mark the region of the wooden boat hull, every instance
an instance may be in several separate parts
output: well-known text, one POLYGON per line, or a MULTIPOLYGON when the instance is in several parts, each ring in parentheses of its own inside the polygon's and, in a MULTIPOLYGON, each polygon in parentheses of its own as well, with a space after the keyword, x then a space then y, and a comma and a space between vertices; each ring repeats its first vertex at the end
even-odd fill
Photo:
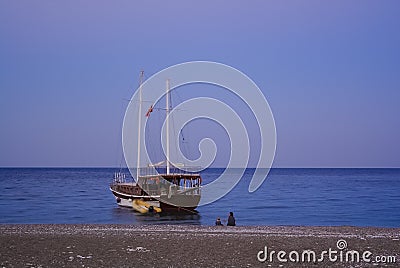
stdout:
POLYGON ((132 204, 136 200, 144 201, 154 207, 159 207, 163 213, 196 213, 196 208, 200 201, 200 195, 156 195, 152 196, 143 194, 144 195, 139 195, 131 194, 135 191, 134 187, 139 187, 134 184, 129 185, 125 184, 123 188, 115 184, 114 184, 109 187, 114 196, 118 205, 122 207, 132 208, 137 211, 142 213, 142 209, 135 208, 132 204), (181 206, 177 206, 173 204, 182 204, 181 206))

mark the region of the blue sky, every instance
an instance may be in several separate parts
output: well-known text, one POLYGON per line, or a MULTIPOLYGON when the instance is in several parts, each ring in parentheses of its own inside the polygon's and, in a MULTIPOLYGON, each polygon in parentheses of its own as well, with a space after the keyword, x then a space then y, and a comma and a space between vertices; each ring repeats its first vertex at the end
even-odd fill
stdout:
MULTIPOLYGON (((241 70, 256 82, 267 98, 274 114, 277 130, 277 148, 274 167, 400 167, 400 121, 399 117, 400 81, 400 3, 395 1, 202 1, 191 3, 184 1, 152 2, 142 1, 0 1, 0 166, 115 166, 119 164, 121 145, 121 126, 126 103, 122 100, 130 97, 137 86, 140 69, 145 70, 147 77, 171 65, 191 60, 206 60, 220 62, 241 70)), ((223 155, 214 165, 224 165, 223 155)))

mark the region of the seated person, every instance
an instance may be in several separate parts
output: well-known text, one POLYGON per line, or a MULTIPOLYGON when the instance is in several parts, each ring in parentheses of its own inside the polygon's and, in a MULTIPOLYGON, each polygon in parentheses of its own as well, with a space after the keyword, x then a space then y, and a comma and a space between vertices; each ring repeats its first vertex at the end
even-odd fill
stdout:
POLYGON ((227 226, 234 226, 236 225, 234 215, 233 217, 233 212, 230 212, 229 214, 227 226))
POLYGON ((220 218, 217 218, 216 222, 215 223, 216 226, 223 226, 222 222, 221 222, 220 218))

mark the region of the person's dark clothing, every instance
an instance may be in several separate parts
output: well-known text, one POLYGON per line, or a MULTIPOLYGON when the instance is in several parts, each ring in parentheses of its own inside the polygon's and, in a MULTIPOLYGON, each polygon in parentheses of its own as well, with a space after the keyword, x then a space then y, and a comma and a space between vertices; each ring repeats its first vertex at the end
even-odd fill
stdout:
POLYGON ((235 220, 234 216, 230 215, 228 218, 228 221, 227 226, 235 226, 236 224, 235 225, 235 220))

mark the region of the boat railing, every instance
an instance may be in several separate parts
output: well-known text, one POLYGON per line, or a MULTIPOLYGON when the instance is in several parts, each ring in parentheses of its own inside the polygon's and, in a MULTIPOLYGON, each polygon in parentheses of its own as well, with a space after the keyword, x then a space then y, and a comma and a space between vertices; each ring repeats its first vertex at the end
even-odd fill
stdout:
POLYGON ((116 172, 114 173, 114 177, 113 179, 115 183, 122 183, 126 182, 126 174, 121 172, 116 172))
POLYGON ((200 195, 201 191, 200 180, 202 179, 199 177, 195 177, 193 180, 189 179, 181 179, 176 181, 176 183, 171 183, 161 178, 148 176, 144 176, 140 178, 139 185, 150 195, 200 195))

